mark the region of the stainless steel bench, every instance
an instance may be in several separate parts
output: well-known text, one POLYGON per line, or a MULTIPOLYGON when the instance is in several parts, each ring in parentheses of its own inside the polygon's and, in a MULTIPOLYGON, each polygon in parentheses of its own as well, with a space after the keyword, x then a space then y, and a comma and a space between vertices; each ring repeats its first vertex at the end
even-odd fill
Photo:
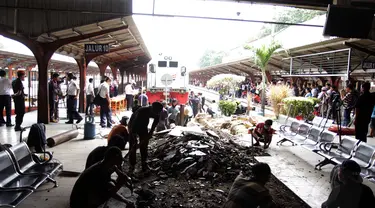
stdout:
MULTIPOLYGON (((10 155, 15 162, 15 166, 18 173, 22 175, 35 174, 46 174, 47 176, 47 180, 51 181, 52 182, 57 186, 57 182, 52 178, 59 172, 57 171, 62 170, 62 164, 58 162, 53 162, 49 161, 43 162, 35 162, 33 158, 33 155, 25 142, 22 142, 10 148, 7 148, 7 150, 10 155)), ((49 157, 52 158, 52 155, 49 154, 49 157)))

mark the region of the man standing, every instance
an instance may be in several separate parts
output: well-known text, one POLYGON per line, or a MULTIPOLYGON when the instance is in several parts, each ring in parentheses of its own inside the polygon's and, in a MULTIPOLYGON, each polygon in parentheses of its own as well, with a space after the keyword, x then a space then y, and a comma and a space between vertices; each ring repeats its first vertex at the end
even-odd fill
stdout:
POLYGON ((87 86, 85 92, 86 90, 86 115, 93 115, 93 104, 94 106, 93 102, 94 96, 95 92, 94 94, 93 82, 93 78, 90 78, 89 80, 89 84, 87 86))
POLYGON ((132 107, 133 105, 133 97, 134 99, 133 90, 133 85, 130 83, 128 83, 125 88, 126 99, 127 103, 127 108, 128 112, 132 107))
POLYGON ((102 83, 99 87, 98 93, 102 100, 101 104, 100 105, 100 123, 101 127, 105 128, 106 125, 109 128, 113 127, 112 126, 111 108, 110 91, 110 86, 111 80, 109 77, 105 77, 105 82, 102 83))
POLYGON ((367 138, 368 128, 371 118, 372 111, 374 107, 375 98, 374 97, 370 92, 370 84, 369 82, 365 82, 362 86, 362 95, 360 95, 357 102, 355 106, 355 116, 354 123, 355 127, 356 139, 361 140, 359 141, 367 142, 367 138))
POLYGON ((52 78, 49 83, 49 96, 50 114, 50 122, 52 122, 56 123, 58 118, 58 107, 59 97, 61 94, 61 90, 59 86, 59 82, 58 77, 59 79, 59 74, 55 73, 52 76, 52 78))
POLYGON ((22 81, 24 81, 25 77, 25 72, 23 71, 19 71, 18 70, 17 75, 18 78, 12 82, 13 92, 15 93, 13 97, 15 105, 16 122, 15 131, 20 131, 24 128, 21 127, 22 122, 23 124, 23 119, 25 112, 25 100, 24 87, 22 81))
POLYGON ((3 126, 5 123, 7 127, 11 127, 14 126, 11 122, 11 95, 12 85, 11 81, 7 78, 5 77, 6 73, 4 70, 0 70, 0 107, 1 115, 0 122, 0 126, 3 126), (6 123, 3 117, 3 112, 5 106, 6 114, 6 123))
POLYGON ((147 171, 149 169, 147 163, 146 163, 148 155, 148 146, 149 140, 152 136, 155 129, 159 121, 160 114, 163 108, 162 104, 158 102, 154 102, 151 106, 146 107, 142 107, 132 114, 128 125, 129 135, 130 135, 129 140, 130 149, 129 152, 129 160, 130 164, 129 173, 133 173, 135 168, 136 162, 137 137, 139 137, 142 168, 143 171, 147 171), (148 131, 148 125, 151 117, 153 121, 150 131, 148 131))
POLYGON ((138 98, 138 102, 140 105, 140 106, 144 107, 148 105, 148 96, 146 95, 146 91, 144 91, 143 94, 139 95, 138 98))
POLYGON ((76 119, 77 119, 77 124, 81 122, 83 118, 81 117, 77 111, 77 101, 80 90, 79 86, 76 82, 76 77, 74 77, 72 73, 69 73, 68 76, 68 80, 69 82, 67 90, 67 108, 68 118, 69 120, 65 123, 68 124, 73 124, 73 120, 76 119))
POLYGON ((344 115, 343 126, 348 126, 350 122, 350 115, 354 108, 357 101, 357 97, 355 93, 353 92, 354 88, 352 84, 348 84, 346 88, 346 93, 347 93, 343 99, 344 115))

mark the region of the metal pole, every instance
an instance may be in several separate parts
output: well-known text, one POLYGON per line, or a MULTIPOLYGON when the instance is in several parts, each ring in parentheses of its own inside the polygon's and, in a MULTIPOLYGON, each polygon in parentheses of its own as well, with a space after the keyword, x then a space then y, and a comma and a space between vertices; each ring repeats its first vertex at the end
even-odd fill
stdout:
POLYGON ((348 52, 348 57, 347 72, 347 79, 349 80, 351 65, 351 53, 352 49, 350 48, 348 52))
POLYGON ((290 75, 292 75, 293 65, 293 58, 290 58, 290 75))

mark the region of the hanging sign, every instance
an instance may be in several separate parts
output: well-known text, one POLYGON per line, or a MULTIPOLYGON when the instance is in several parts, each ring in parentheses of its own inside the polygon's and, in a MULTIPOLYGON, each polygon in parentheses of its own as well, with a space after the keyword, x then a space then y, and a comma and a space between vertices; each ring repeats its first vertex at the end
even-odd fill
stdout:
POLYGON ((368 61, 364 61, 363 63, 362 61, 362 69, 366 70, 367 69, 375 69, 375 62, 368 61))
POLYGON ((108 53, 110 48, 109 45, 110 44, 85 44, 85 53, 108 53))

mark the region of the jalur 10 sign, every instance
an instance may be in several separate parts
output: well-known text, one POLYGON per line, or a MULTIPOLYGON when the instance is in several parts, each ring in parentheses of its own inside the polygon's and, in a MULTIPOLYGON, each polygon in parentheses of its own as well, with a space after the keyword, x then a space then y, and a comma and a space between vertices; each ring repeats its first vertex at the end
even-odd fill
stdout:
POLYGON ((85 51, 86 55, 88 53, 108 53, 110 49, 109 44, 85 44, 85 51))

